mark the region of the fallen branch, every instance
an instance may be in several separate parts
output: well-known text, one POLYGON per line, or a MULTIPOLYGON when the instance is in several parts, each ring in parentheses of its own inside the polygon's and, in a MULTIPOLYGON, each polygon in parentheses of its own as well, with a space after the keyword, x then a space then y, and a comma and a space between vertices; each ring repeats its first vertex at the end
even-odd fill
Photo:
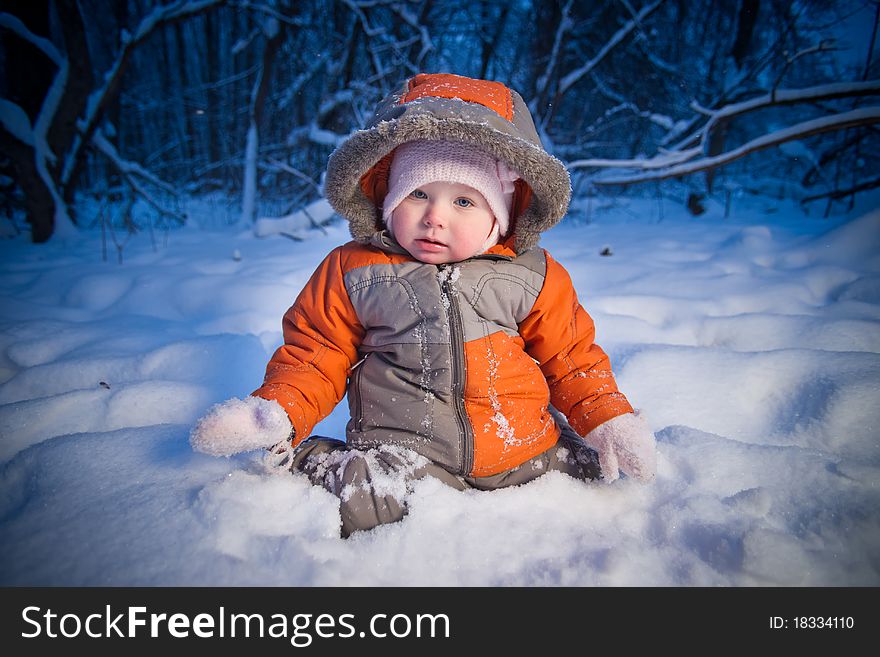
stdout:
MULTIPOLYGON (((708 116, 708 121, 697 131, 681 141, 678 146, 664 151, 659 155, 649 159, 635 159, 621 160, 594 158, 577 160, 567 166, 575 168, 623 168, 649 170, 663 169, 692 160, 705 152, 705 145, 711 132, 722 120, 726 121, 749 112, 773 106, 873 95, 880 95, 880 80, 871 80, 863 82, 851 82, 827 84, 801 89, 782 89, 741 102, 725 106, 717 110, 708 110, 692 104, 693 109, 708 116)), ((715 157, 725 157, 724 153, 715 157)), ((702 163, 708 160, 698 160, 702 163)))
POLYGON ((808 121, 756 138, 731 151, 711 157, 707 157, 687 163, 679 164, 658 172, 635 176, 600 179, 592 181, 596 186, 625 185, 660 180, 687 175, 725 165, 751 153, 793 140, 806 138, 817 134, 872 124, 880 122, 880 107, 868 107, 808 121))
POLYGON ((725 106, 716 111, 708 112, 709 120, 691 139, 700 139, 701 143, 705 144, 709 135, 718 123, 755 110, 773 106, 786 105, 823 100, 831 100, 843 98, 876 95, 880 94, 880 80, 870 80, 863 82, 853 82, 835 83, 800 89, 775 89, 771 92, 742 102, 725 106))

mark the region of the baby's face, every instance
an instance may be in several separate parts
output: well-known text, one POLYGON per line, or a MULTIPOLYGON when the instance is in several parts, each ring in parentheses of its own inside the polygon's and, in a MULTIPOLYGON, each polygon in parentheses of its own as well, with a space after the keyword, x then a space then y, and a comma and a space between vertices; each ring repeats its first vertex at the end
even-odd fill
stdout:
POLYGON ((415 190, 402 201, 392 213, 393 232, 397 242, 416 259, 431 264, 440 264, 464 260, 478 254, 491 231, 494 223, 494 217, 484 197, 472 187, 456 183, 434 182, 422 186, 415 190))

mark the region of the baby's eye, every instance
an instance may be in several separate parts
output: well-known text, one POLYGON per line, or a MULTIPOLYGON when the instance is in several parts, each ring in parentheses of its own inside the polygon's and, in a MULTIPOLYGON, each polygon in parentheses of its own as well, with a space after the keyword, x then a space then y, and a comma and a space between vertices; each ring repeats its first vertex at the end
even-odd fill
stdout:
POLYGON ((460 197, 456 199, 455 203, 461 207, 466 208, 474 206, 474 202, 465 197, 460 197))
POLYGON ((412 198, 421 199, 426 199, 427 195, 423 191, 419 189, 415 189, 408 195, 412 197, 412 198))

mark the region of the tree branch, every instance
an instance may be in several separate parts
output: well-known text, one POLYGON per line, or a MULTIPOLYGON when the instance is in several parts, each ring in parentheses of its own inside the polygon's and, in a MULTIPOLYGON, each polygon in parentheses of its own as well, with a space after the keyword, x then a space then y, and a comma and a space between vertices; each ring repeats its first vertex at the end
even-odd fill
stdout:
POLYGON ((61 185, 67 185, 73 172, 75 163, 79 156, 84 145, 90 141, 105 111, 115 94, 134 48, 142 42, 158 27, 209 11, 218 5, 225 4, 228 0, 179 0, 171 4, 157 7, 143 19, 133 33, 123 32, 121 38, 123 46, 118 57, 104 75, 104 83, 90 95, 87 105, 85 117, 78 122, 79 132, 66 156, 61 176, 61 185))
POLYGON ((24 40, 30 43, 40 50, 60 68, 65 60, 65 59, 53 44, 47 39, 33 34, 24 24, 20 19, 13 15, 6 13, 0 13, 0 27, 4 27, 8 29, 24 40))
POLYGON ((593 58, 582 66, 569 73, 560 80, 558 89, 557 97, 564 95, 568 90, 602 61, 608 53, 616 47, 628 34, 641 25, 642 21, 660 6, 664 0, 656 0, 652 3, 642 8, 638 15, 628 22, 616 32, 593 58))
POLYGON ((173 186, 161 180, 138 164, 122 159, 114 147, 103 135, 100 130, 96 130, 92 138, 92 143, 98 151, 105 155, 134 191, 141 196, 160 213, 174 218, 183 223, 186 219, 186 215, 165 208, 137 181, 136 177, 140 177, 148 181, 157 187, 177 197, 179 195, 173 186))
POLYGON ((656 181, 690 174, 715 168, 730 163, 751 153, 793 140, 806 138, 817 134, 872 124, 880 122, 880 107, 868 107, 800 123, 754 139, 731 151, 711 157, 707 157, 691 162, 671 167, 662 171, 639 176, 599 179, 592 182, 598 186, 625 185, 651 181, 656 181))
MULTIPOLYGON (((773 106, 836 99, 847 97, 876 95, 880 94, 880 80, 870 80, 863 82, 853 82, 835 83, 800 89, 785 89, 759 96, 743 102, 725 106, 717 110, 698 109, 709 117, 701 129, 682 142, 698 144, 690 148, 680 150, 672 149, 650 159, 633 160, 587 159, 577 160, 568 165, 573 168, 636 168, 646 170, 657 170, 688 161, 704 153, 709 134, 720 122, 755 110, 773 106)), ((709 161, 704 158, 701 162, 709 161)))
POLYGON ((880 178, 873 178, 875 179, 864 181, 848 189, 840 190, 835 190, 817 195, 813 195, 803 198, 801 202, 803 204, 825 198, 830 198, 834 200, 839 200, 859 192, 880 187, 880 178))

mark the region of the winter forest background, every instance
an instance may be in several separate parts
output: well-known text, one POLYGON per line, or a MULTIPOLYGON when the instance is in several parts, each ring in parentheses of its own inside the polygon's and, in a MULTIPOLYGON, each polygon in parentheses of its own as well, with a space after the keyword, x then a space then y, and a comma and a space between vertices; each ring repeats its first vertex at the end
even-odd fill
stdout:
MULTIPOLYGON (((880 87, 877 0, 487 0, 121 0, 0 0, 0 585, 458 585, 877 586, 880 582, 880 87), (654 484, 579 482, 553 472, 521 488, 460 493, 429 479, 417 483, 406 499, 412 512, 401 522, 340 540, 337 499, 298 476, 271 470, 257 451, 223 459, 192 452, 189 429, 211 405, 258 388, 268 358, 281 341, 281 316, 327 252, 351 238, 322 196, 322 174, 329 154, 404 77, 423 71, 492 78, 516 87, 529 104, 546 147, 571 169, 574 194, 569 214, 541 242, 569 272, 624 392, 644 413, 658 439, 658 475, 654 484)), ((348 409, 344 400, 315 432, 343 438, 348 409)))
POLYGON ((192 197, 217 201, 211 220, 223 224, 287 215, 320 198, 321 174, 330 150, 353 129, 362 125, 377 101, 405 77, 419 71, 442 71, 500 80, 518 89, 529 104, 548 149, 572 168, 576 196, 607 196, 625 192, 667 198, 700 213, 706 194, 725 201, 740 194, 771 194, 795 199, 815 212, 831 212, 835 203, 851 203, 855 193, 878 186, 877 77, 875 50, 878 7, 877 1, 779 0, 521 1, 391 0, 279 1, 194 0, 177 2, 81 0, 77 2, 5 2, 0 21, 2 188, 6 230, 26 230, 20 217, 27 217, 34 242, 45 241, 57 230, 111 223, 121 231, 173 227, 186 221, 192 197), (111 213, 104 207, 114 198, 126 200, 111 213))

